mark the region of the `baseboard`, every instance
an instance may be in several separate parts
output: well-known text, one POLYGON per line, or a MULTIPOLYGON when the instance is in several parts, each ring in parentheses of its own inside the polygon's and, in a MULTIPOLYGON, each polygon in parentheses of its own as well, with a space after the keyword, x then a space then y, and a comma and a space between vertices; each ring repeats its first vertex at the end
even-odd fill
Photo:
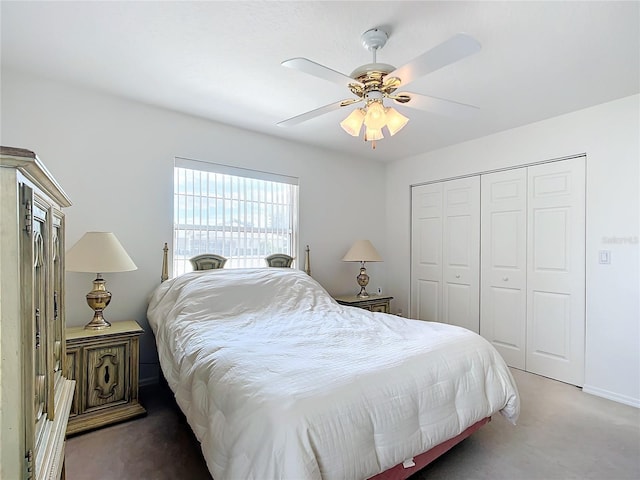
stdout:
POLYGON ((633 407, 640 408, 640 399, 622 395, 602 389, 595 387, 587 385, 583 385, 582 390, 586 393, 601 397, 620 403, 628 405, 633 407))
POLYGON ((159 363, 142 363, 141 361, 139 372, 139 385, 142 386, 154 385, 159 383, 161 375, 159 363))
POLYGON ((149 376, 151 377, 141 378, 139 381, 139 386, 142 387, 151 385, 155 385, 159 383, 159 376, 149 376))

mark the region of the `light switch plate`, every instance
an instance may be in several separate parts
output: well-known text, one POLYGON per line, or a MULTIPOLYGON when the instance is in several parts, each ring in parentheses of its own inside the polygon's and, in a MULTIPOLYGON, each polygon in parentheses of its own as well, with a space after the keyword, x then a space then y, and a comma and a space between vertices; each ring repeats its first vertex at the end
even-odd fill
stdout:
POLYGON ((611 251, 609 250, 600 250, 599 253, 599 263, 602 264, 610 264, 611 262, 611 251))

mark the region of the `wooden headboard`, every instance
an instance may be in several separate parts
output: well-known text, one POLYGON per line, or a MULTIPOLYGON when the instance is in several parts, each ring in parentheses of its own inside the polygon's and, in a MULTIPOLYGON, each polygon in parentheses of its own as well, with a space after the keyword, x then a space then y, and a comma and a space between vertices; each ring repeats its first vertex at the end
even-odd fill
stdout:
POLYGON ((295 258, 285 254, 277 253, 264 257, 268 267, 272 267, 285 268, 290 268, 294 259, 295 258))
POLYGON ((213 254, 202 254, 191 258, 189 260, 194 270, 197 271, 223 268, 228 258, 219 255, 213 254))
MULTIPOLYGON (((221 256, 213 254, 203 254, 192 258, 190 260, 195 270, 202 270, 218 268, 222 268, 227 259, 221 256)), ((169 278, 168 269, 168 243, 165 242, 163 249, 162 269, 161 276, 161 282, 165 281, 169 278)), ((311 277, 310 256, 310 248, 307 244, 305 251, 304 271, 311 277)), ((267 258, 273 257, 275 262, 289 259, 293 260, 293 258, 287 255, 279 254, 274 254, 267 258)), ((272 264, 268 261, 266 262, 270 265, 272 264)))

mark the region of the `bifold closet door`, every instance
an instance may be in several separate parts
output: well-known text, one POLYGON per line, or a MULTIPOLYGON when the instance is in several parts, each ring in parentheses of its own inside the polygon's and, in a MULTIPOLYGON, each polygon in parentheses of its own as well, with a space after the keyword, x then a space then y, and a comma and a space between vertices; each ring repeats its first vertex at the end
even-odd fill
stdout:
POLYGON ((411 318, 429 321, 442 321, 441 305, 442 301, 442 241, 443 189, 442 182, 412 187, 412 231, 411 254, 411 318))
POLYGON ((527 265, 527 344, 526 367, 528 371, 576 385, 582 385, 584 380, 585 302, 585 166, 584 157, 528 167, 528 242, 527 265))
POLYGON ((480 238, 480 176, 475 176, 443 182, 443 252, 442 256, 443 272, 443 322, 464 327, 479 334, 479 316, 480 238))
POLYGON ((527 240, 527 168, 510 170, 481 175, 481 309, 480 332, 498 350, 508 365, 525 370, 526 334, 526 316, 527 300, 526 296, 527 240))
POLYGON ((412 241, 411 264, 411 317, 423 320, 443 322, 464 327, 479 333, 479 227, 480 221, 479 210, 480 178, 475 176, 414 187, 412 191, 412 241))

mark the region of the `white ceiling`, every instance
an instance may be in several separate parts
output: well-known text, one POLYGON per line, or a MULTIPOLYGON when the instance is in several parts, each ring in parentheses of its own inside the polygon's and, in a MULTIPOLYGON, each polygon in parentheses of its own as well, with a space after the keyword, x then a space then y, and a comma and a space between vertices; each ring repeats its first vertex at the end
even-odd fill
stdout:
POLYGON ((225 2, 15 2, 1 1, 2 67, 27 71, 266 134, 383 161, 406 157, 640 92, 640 1, 488 2, 369 1, 225 2), (481 110, 470 119, 454 119, 404 107, 395 107, 412 120, 398 135, 378 142, 375 152, 360 139, 349 136, 338 125, 353 107, 346 107, 291 128, 277 127, 276 122, 353 95, 341 86, 279 65, 291 57, 305 57, 348 75, 359 65, 371 62, 371 55, 360 43, 360 34, 376 26, 389 32, 388 44, 378 53, 378 61, 398 67, 459 32, 466 32, 481 42, 482 51, 413 82, 407 90, 478 106, 481 110))

